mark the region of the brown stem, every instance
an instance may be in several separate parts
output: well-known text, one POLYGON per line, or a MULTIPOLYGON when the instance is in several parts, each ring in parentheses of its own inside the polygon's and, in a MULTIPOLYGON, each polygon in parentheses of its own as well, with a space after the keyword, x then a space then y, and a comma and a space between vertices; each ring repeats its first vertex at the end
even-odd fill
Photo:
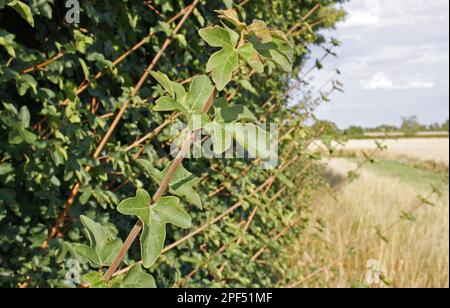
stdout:
POLYGON ((20 72, 20 74, 27 74, 32 73, 36 71, 40 71, 44 69, 47 66, 51 64, 65 55, 63 54, 65 53, 61 52, 59 53, 47 60, 41 63, 31 67, 25 69, 20 72))

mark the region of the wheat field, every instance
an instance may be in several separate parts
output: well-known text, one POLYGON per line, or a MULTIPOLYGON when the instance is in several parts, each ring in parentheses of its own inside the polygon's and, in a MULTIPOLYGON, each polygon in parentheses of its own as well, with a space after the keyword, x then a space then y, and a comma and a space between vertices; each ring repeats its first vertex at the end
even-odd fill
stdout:
MULTIPOLYGON (((449 138, 406 138, 402 139, 392 139, 380 140, 380 142, 388 148, 377 155, 396 160, 401 160, 425 162, 434 162, 440 164, 445 164, 448 168, 449 162, 449 138)), ((360 151, 364 150, 368 151, 376 149, 375 140, 363 139, 361 140, 350 140, 346 143, 342 145, 335 144, 337 148, 347 151, 360 151)))
MULTIPOLYGON (((378 262, 383 271, 384 281, 370 287, 418 287, 449 287, 449 207, 448 178, 441 172, 422 169, 406 163, 399 158, 431 160, 435 158, 441 163, 448 161, 448 149, 443 146, 449 140, 416 140, 409 139, 389 143, 395 146, 388 149, 383 158, 375 165, 362 168, 357 179, 345 185, 334 195, 320 198, 312 211, 311 228, 300 240, 298 246, 294 248, 293 255, 300 256, 295 258, 293 266, 297 266, 304 273, 296 287, 354 287, 367 286, 366 277, 369 271, 368 264, 372 260, 378 262), (441 196, 433 195, 429 184, 438 185, 445 193, 441 196), (426 196, 435 206, 423 204, 417 196, 426 196), (399 218, 406 213, 413 213, 414 222, 399 218), (417 149, 413 150, 414 141, 417 149)), ((331 158, 326 161, 329 175, 336 183, 346 178, 348 172, 356 169, 358 161, 354 158, 331 158)), ((370 150, 374 141, 350 141, 348 145, 352 150, 370 150)))

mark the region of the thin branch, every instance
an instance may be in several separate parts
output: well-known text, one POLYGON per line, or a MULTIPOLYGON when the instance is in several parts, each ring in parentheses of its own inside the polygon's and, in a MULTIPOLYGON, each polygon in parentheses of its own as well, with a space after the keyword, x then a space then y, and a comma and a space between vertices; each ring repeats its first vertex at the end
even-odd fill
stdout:
POLYGON ((59 53, 47 60, 41 63, 31 67, 25 69, 20 72, 20 74, 29 74, 37 71, 41 71, 47 66, 51 64, 59 59, 64 56, 64 53, 63 52, 59 52, 59 53))

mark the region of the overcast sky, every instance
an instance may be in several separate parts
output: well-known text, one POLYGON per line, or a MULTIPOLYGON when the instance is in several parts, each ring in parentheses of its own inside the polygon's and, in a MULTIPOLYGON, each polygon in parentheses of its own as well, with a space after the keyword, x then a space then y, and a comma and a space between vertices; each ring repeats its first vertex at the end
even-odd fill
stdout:
MULTIPOLYGON (((338 50, 339 58, 329 58, 324 61, 325 69, 316 74, 313 84, 319 87, 332 76, 333 70, 338 69, 342 72, 341 80, 345 86, 345 94, 337 93, 331 96, 332 101, 321 106, 317 111, 317 116, 322 119, 334 121, 339 127, 344 128, 350 125, 375 126, 382 124, 398 124, 403 116, 417 115, 422 123, 444 122, 449 116, 449 0, 351 0, 345 7, 349 14, 345 22, 341 23, 331 35, 339 39, 343 44, 338 50)), ((314 49, 314 58, 320 58, 324 51, 314 49)))

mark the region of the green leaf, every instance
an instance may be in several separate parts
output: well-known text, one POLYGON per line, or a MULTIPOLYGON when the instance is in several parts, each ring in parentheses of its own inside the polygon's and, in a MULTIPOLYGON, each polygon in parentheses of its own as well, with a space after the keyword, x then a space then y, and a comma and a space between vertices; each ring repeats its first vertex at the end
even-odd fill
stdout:
POLYGON ((196 76, 192 81, 190 86, 190 90, 186 98, 186 104, 191 111, 205 111, 204 109, 206 105, 211 97, 214 91, 214 87, 211 82, 208 76, 204 75, 196 76))
POLYGON ((89 47, 90 46, 94 44, 94 38, 90 36, 85 34, 79 30, 74 30, 75 47, 77 51, 83 54, 86 54, 89 47))
MULTIPOLYGON (((202 208, 202 204, 200 196, 193 188, 196 185, 200 183, 200 179, 191 173, 187 170, 181 165, 177 170, 174 175, 170 183, 169 187, 169 191, 173 194, 177 196, 185 199, 188 203, 193 205, 201 209, 202 208)), ((136 162, 143 170, 159 184, 161 184, 162 181, 167 174, 172 164, 168 164, 164 170, 160 171, 154 167, 150 161, 142 159, 138 159, 136 162)))
POLYGON ((175 82, 172 82, 172 83, 174 90, 175 94, 175 98, 179 101, 183 101, 186 98, 187 94, 187 93, 183 85, 180 84, 175 82))
POLYGON ((258 95, 258 93, 256 89, 253 86, 249 80, 246 80, 244 79, 239 81, 240 85, 246 90, 253 94, 258 95))
POLYGON ((103 280, 103 272, 92 272, 85 275, 81 278, 81 284, 89 286, 91 288, 126 288, 126 287, 123 283, 124 277, 123 275, 119 276, 117 276, 112 279, 107 283, 103 280))
POLYGON ((219 98, 214 102, 215 117, 215 121, 224 123, 243 122, 257 122, 258 120, 254 115, 246 106, 242 105, 235 105, 229 104, 225 98, 219 98))
POLYGON ((141 251, 143 263, 146 268, 150 268, 156 261, 159 257, 164 247, 164 243, 166 236, 166 224, 170 223, 182 228, 186 229, 191 227, 191 217, 183 210, 179 204, 179 199, 175 197, 163 197, 159 199, 154 204, 150 205, 151 198, 145 190, 139 189, 137 193, 136 197, 127 199, 121 202, 116 210, 125 215, 137 216, 143 222, 143 230, 140 237, 141 247, 141 251))
POLYGON ((209 116, 206 112, 199 111, 195 111, 188 114, 188 126, 191 131, 195 131, 199 130, 203 128, 210 123, 211 123, 211 120, 209 116))
POLYGON ((90 243, 94 246, 103 247, 105 246, 108 240, 107 232, 106 232, 104 227, 85 216, 81 216, 81 221, 84 226, 86 229, 90 243))
POLYGON ((27 92, 30 88, 34 94, 37 94, 37 82, 32 75, 18 75, 16 79, 16 85, 18 92, 20 96, 24 96, 27 92))
POLYGON ((223 0, 224 3, 227 8, 228 9, 232 8, 234 3, 233 2, 235 1, 231 0, 223 0))
POLYGON ((156 283, 152 275, 148 274, 144 272, 141 265, 139 264, 135 264, 129 271, 125 276, 123 279, 122 283, 122 287, 125 288, 139 288, 143 289, 156 288, 156 283))
POLYGON ((118 254, 123 244, 120 239, 111 239, 110 233, 108 232, 106 228, 85 216, 81 216, 81 221, 87 232, 90 243, 90 246, 78 244, 74 245, 74 251, 79 255, 87 259, 95 267, 99 268, 107 266, 110 266, 114 259, 118 254))
POLYGON ((217 98, 214 104, 215 116, 215 120, 205 126, 206 131, 211 135, 215 152, 218 156, 223 153, 231 147, 234 135, 233 132, 234 125, 226 126, 229 124, 239 122, 257 122, 256 118, 247 107, 240 105, 230 105, 225 98, 217 98))
POLYGON ((166 74, 159 72, 155 72, 153 71, 149 73, 160 83, 160 84, 169 94, 172 98, 175 98, 175 93, 172 81, 170 81, 170 80, 166 74))
POLYGON ((185 113, 202 112, 214 91, 214 87, 210 79, 205 75, 197 76, 192 80, 189 93, 186 92, 183 86, 177 83, 170 81, 165 74, 152 72, 152 75, 154 75, 167 91, 171 93, 171 97, 166 96, 162 97, 156 101, 156 104, 153 110, 158 111, 179 111, 185 113))
POLYGON ((34 29, 34 19, 30 8, 28 5, 21 1, 13 1, 8 4, 8 5, 12 7, 14 10, 18 12, 23 19, 25 19, 34 29))
POLYGON ((274 38, 270 41, 264 41, 256 35, 253 35, 248 38, 249 41, 257 51, 263 58, 271 60, 277 64, 280 65, 283 70, 287 72, 292 72, 293 60, 293 50, 289 43, 278 38, 279 34, 276 38, 274 38))
POLYGON ((91 272, 81 277, 81 284, 83 284, 91 286, 97 283, 102 280, 102 273, 100 272, 91 272))
POLYGON ((295 184, 284 175, 285 174, 280 173, 278 174, 277 175, 277 176, 281 182, 287 186, 287 187, 291 189, 295 188, 295 184))
POLYGON ((90 75, 89 68, 86 63, 83 59, 79 58, 78 61, 79 59, 80 65, 81 65, 85 80, 89 80, 90 79, 90 75))
POLYGON ((212 27, 206 28, 199 30, 199 34, 210 46, 215 47, 219 47, 231 49, 235 48, 237 44, 239 39, 239 35, 235 32, 222 27, 216 26, 212 27))
POLYGON ((260 20, 254 20, 252 24, 248 27, 248 32, 258 37, 264 43, 271 42, 273 37, 271 33, 270 28, 268 28, 265 22, 260 20))
POLYGON ((22 106, 20 110, 19 111, 19 117, 21 124, 23 128, 28 128, 30 125, 30 120, 31 116, 29 110, 27 106, 22 106))
POLYGON ((229 29, 215 26, 210 28, 200 29, 199 34, 211 47, 222 47, 222 49, 212 55, 208 62, 206 71, 207 73, 212 72, 213 80, 215 83, 218 90, 222 91, 231 80, 233 72, 238 68, 239 57, 235 48, 239 40, 239 35, 235 32, 229 29))
POLYGON ((156 104, 153 110, 158 112, 171 111, 176 111, 185 112, 187 111, 187 107, 182 103, 170 97, 165 96, 160 98, 156 101, 156 104))
POLYGON ((219 15, 218 17, 225 20, 229 22, 239 29, 243 30, 246 26, 246 24, 240 20, 237 11, 232 8, 228 8, 227 10, 218 10, 219 15))
POLYGON ((17 145, 23 143, 32 144, 37 140, 37 136, 33 133, 27 130, 22 127, 19 127, 14 129, 9 133, 8 138, 10 144, 17 145))
POLYGON ((293 48, 291 44, 288 40, 287 38, 283 38, 284 33, 283 33, 279 31, 272 31, 272 35, 274 35, 274 32, 276 36, 275 36, 272 41, 276 44, 277 48, 278 51, 288 58, 288 59, 290 63, 294 62, 294 52, 293 48))
POLYGON ((259 73, 263 73, 264 71, 264 65, 257 50, 255 49, 251 43, 246 43, 238 49, 238 53, 242 58, 244 60, 248 63, 248 65, 254 69, 259 73))
POLYGON ((92 196, 93 195, 93 191, 91 186, 84 188, 84 190, 82 190, 82 193, 79 200, 80 200, 80 204, 83 205, 87 204, 87 203, 92 196))
POLYGON ((1 163, 0 166, 0 176, 3 176, 14 172, 15 169, 11 163, 1 163))
POLYGON ((118 205, 117 210, 122 214, 132 216, 137 216, 141 221, 145 223, 149 223, 151 218, 150 207, 152 201, 150 196, 147 191, 140 189, 137 192, 136 197, 127 199, 123 201, 118 205))
POLYGON ((232 79, 233 72, 237 70, 239 66, 239 60, 238 53, 233 49, 225 48, 220 51, 214 53, 208 61, 206 71, 207 73, 212 72, 212 77, 215 83, 218 90, 222 91, 232 79))
POLYGON ((16 44, 14 40, 15 36, 5 31, 0 29, 0 46, 3 46, 6 50, 9 55, 14 58, 16 57, 16 53, 15 50, 16 44))
POLYGON ((292 65, 287 57, 277 50, 270 50, 271 57, 273 61, 279 65, 285 72, 292 72, 292 65))
POLYGON ((6 209, 1 206, 1 203, 0 206, 0 222, 5 218, 7 214, 6 209))

